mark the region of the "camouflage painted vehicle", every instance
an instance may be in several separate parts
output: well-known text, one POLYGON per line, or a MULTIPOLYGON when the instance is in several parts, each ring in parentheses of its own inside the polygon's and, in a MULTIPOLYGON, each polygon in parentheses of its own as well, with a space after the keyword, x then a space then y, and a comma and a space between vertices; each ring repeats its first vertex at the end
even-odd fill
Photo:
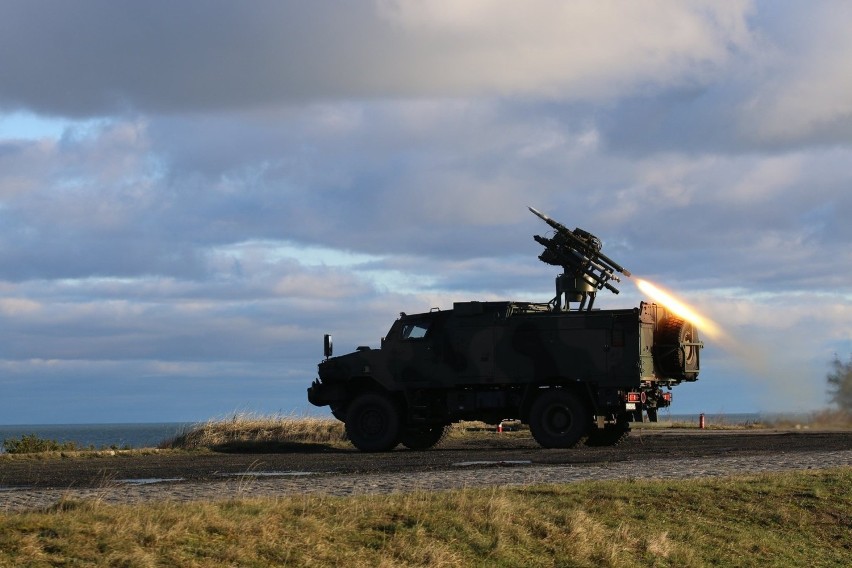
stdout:
MULTIPOLYGON (((614 445, 629 431, 629 423, 646 413, 654 421, 658 410, 671 404, 671 386, 698 378, 700 341, 696 329, 661 306, 644 302, 635 309, 593 310, 594 293, 616 279, 615 271, 630 274, 598 252, 578 255, 595 263, 595 268, 577 261, 577 243, 570 243, 571 263, 561 263, 567 270, 557 278, 557 297, 549 303, 513 302, 457 302, 451 310, 399 315, 378 348, 360 347, 354 353, 332 358, 330 336, 326 336, 326 359, 318 365, 318 378, 308 390, 308 400, 316 406, 329 406, 334 416, 343 421, 350 441, 363 451, 387 451, 401 443, 411 449, 426 449, 440 442, 451 422, 477 419, 493 425, 512 417, 526 423, 537 442, 545 448, 569 448, 583 441, 592 445, 614 445), (568 309, 571 301, 582 302, 579 309, 568 309)), ((557 224, 557 236, 545 243, 544 257, 558 249, 555 242, 565 228, 557 224)), ((576 228, 579 238, 595 237, 576 228)))

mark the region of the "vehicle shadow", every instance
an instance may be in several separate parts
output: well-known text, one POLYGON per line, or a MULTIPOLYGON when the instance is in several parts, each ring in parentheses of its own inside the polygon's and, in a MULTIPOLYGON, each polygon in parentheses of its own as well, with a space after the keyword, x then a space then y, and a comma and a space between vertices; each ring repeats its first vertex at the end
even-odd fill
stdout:
POLYGON ((336 447, 319 443, 307 443, 272 441, 232 441, 210 447, 211 451, 219 453, 251 454, 292 453, 352 453, 355 449, 336 447))

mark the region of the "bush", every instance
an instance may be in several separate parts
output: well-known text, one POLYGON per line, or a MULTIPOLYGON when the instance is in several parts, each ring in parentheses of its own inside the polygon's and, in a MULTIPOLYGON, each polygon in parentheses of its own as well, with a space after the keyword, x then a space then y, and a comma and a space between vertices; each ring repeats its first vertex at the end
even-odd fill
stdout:
POLYGON ((842 361, 836 354, 832 362, 831 361, 832 370, 827 376, 830 401, 842 412, 848 413, 852 414, 852 355, 847 363, 842 361))
POLYGON ((29 435, 24 435, 19 439, 16 438, 6 439, 2 442, 6 452, 12 454, 35 453, 57 451, 71 451, 78 450, 77 444, 73 441, 61 442, 54 440, 40 438, 34 433, 29 435))

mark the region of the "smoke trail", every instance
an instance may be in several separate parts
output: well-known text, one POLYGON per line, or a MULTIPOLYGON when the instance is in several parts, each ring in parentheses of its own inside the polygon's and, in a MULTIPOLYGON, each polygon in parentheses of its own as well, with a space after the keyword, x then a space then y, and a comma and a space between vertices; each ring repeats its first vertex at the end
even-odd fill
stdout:
POLYGON ((709 339, 739 360, 747 370, 756 374, 765 376, 770 373, 767 354, 765 348, 735 337, 710 318, 698 312, 698 310, 659 286, 639 277, 632 280, 639 290, 652 300, 664 306, 670 311, 679 317, 693 324, 709 339))
POLYGON ((803 380, 804 372, 783 354, 779 354, 777 348, 758 338, 750 338, 746 339, 725 329, 719 324, 701 313, 695 308, 649 281, 634 277, 633 282, 644 295, 653 301, 664 306, 676 315, 696 326, 706 338, 729 355, 729 360, 763 384, 765 388, 764 396, 768 404, 775 406, 779 405, 778 392, 783 392, 787 401, 805 401, 813 398, 813 382, 803 380))
POLYGON ((670 311, 679 317, 690 322, 711 338, 715 340, 719 340, 723 338, 724 334, 720 326, 709 318, 700 314, 693 308, 664 290, 648 281, 640 278, 634 278, 633 281, 639 290, 656 302, 663 305, 670 311))
MULTIPOLYGON (((664 306, 677 316, 692 323, 701 333, 702 338, 727 354, 719 363, 736 373, 744 381, 758 381, 762 389, 757 395, 762 398, 766 408, 778 411, 807 411, 817 407, 822 401, 820 394, 824 379, 819 376, 819 369, 807 360, 809 356, 806 351, 803 359, 801 338, 798 342, 790 342, 783 331, 774 334, 772 326, 766 323, 772 319, 765 313, 756 312, 745 318, 741 315, 739 325, 726 320, 725 327, 703 314, 697 309, 655 284, 634 276, 632 280, 641 293, 650 300, 664 306)), ((738 300, 730 298, 719 298, 713 301, 729 318, 734 311, 742 312, 747 307, 758 309, 762 304, 754 300, 738 300)), ((805 327, 805 318, 821 310, 813 309, 806 312, 786 313, 787 327, 805 327)), ((830 306, 836 311, 836 306, 830 306)))

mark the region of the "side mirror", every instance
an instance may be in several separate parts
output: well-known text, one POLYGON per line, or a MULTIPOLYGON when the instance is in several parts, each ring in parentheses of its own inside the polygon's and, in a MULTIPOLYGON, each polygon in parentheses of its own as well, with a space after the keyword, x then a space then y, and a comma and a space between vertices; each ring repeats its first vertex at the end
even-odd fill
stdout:
POLYGON ((333 345, 332 336, 329 334, 324 334, 324 356, 327 358, 331 357, 333 353, 333 345))

